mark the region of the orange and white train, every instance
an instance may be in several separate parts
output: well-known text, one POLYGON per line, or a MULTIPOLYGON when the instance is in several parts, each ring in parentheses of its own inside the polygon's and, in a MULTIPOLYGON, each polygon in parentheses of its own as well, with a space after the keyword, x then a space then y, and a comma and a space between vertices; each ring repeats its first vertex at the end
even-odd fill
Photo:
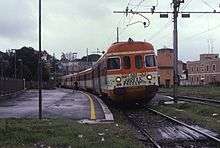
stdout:
POLYGON ((158 69, 154 49, 151 43, 143 42, 127 41, 129 42, 120 42, 112 44, 105 54, 98 60, 96 64, 92 66, 92 68, 74 74, 63 76, 61 78, 61 86, 66 87, 73 88, 75 83, 77 82, 80 89, 93 92, 100 95, 105 96, 104 98, 109 98, 114 101, 123 102, 147 102, 151 100, 155 95, 158 89, 158 69))

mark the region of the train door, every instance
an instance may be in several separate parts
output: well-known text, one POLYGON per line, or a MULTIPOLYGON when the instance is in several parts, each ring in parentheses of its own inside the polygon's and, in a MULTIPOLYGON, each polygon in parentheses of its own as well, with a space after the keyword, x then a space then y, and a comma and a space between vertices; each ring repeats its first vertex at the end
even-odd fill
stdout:
POLYGON ((87 86, 86 87, 87 76, 86 75, 88 74, 84 74, 84 90, 86 90, 87 86))
POLYGON ((93 92, 94 90, 95 92, 95 81, 94 74, 94 70, 92 70, 92 88, 91 86, 93 92))
POLYGON ((100 65, 98 65, 98 90, 100 94, 102 93, 101 90, 101 72, 100 65))
POLYGON ((101 88, 103 89, 101 89, 103 94, 104 91, 106 94, 107 84, 107 64, 105 60, 101 65, 101 71, 100 69, 101 73, 101 88))

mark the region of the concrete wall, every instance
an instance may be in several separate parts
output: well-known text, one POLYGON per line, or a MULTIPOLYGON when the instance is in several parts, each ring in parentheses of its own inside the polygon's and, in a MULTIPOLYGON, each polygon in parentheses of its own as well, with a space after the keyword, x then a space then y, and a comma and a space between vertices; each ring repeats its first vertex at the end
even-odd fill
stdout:
POLYGON ((24 80, 13 79, 9 78, 0 78, 0 94, 1 96, 12 93, 19 91, 24 89, 24 82, 25 84, 24 80))

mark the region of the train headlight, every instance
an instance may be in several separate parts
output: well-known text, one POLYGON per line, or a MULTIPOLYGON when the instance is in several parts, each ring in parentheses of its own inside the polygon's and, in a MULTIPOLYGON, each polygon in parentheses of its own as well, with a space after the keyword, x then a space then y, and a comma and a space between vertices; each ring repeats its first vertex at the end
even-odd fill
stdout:
POLYGON ((152 80, 152 75, 148 74, 150 75, 147 75, 147 79, 150 80, 152 80))
POLYGON ((120 77, 116 77, 116 82, 119 82, 117 83, 121 82, 121 78, 120 77))

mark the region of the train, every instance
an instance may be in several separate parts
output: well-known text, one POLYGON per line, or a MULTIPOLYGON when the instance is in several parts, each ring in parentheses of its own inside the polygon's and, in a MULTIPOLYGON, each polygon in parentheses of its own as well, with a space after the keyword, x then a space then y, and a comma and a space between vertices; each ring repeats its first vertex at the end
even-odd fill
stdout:
POLYGON ((158 89, 158 70, 155 52, 152 44, 148 42, 144 42, 130 40, 126 42, 119 42, 113 43, 97 62, 90 68, 73 74, 67 75, 61 77, 61 86, 68 88, 74 88, 74 85, 77 85, 81 90, 90 91, 112 101, 117 102, 126 102, 130 103, 137 102, 149 102, 155 96, 158 89))

